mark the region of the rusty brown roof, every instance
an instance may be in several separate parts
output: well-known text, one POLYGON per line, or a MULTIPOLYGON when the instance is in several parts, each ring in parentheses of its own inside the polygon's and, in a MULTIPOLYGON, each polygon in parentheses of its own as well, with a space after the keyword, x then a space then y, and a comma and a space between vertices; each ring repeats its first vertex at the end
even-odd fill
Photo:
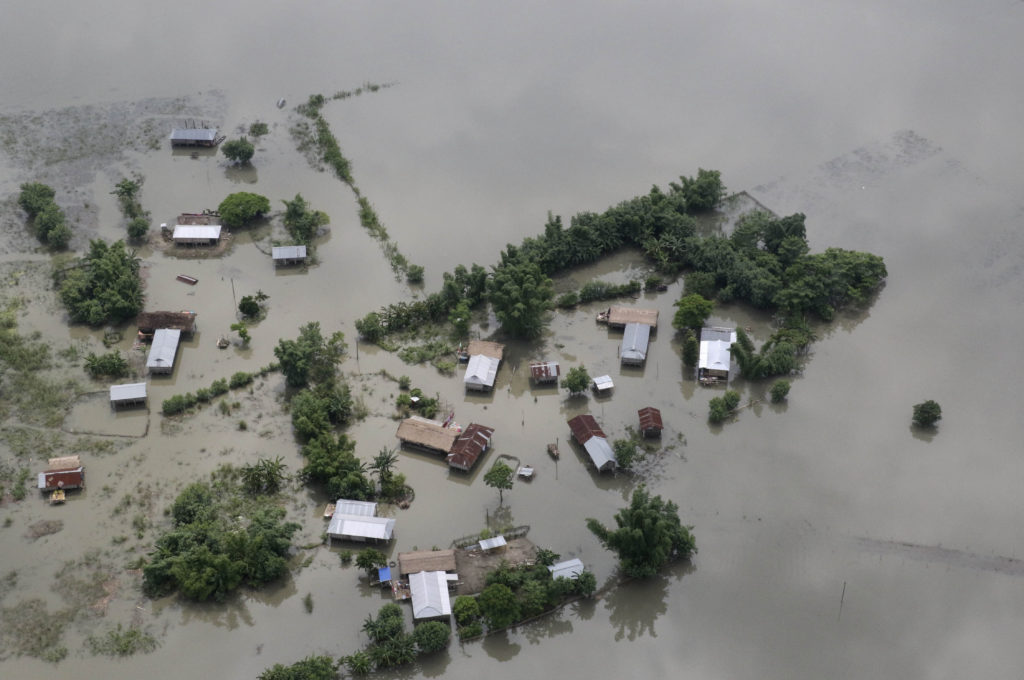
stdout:
POLYGON ((452 548, 448 550, 417 551, 398 554, 399 571, 401 575, 426 571, 455 571, 456 567, 455 552, 452 548))
POLYGON ((557 378, 560 374, 560 367, 557 362, 550 361, 546 362, 536 362, 530 364, 531 377, 535 379, 546 379, 557 378))
POLYGON ((653 407, 645 407, 638 410, 640 426, 641 430, 656 429, 660 430, 664 428, 660 410, 653 407))
POLYGON ((440 423, 417 416, 413 416, 402 421, 399 426, 396 435, 401 441, 433 449, 445 453, 449 452, 459 434, 454 429, 446 428, 440 423))
POLYGON ((495 428, 480 425, 472 422, 456 439, 447 458, 449 465, 468 471, 473 467, 480 456, 488 447, 495 428))
POLYGON ((584 444, 590 439, 595 436, 606 438, 606 436, 601 429, 596 420, 591 414, 582 414, 567 421, 573 436, 580 445, 584 444))
POLYGON ((39 475, 40 481, 39 488, 43 490, 75 488, 81 487, 84 481, 84 470, 82 467, 72 470, 47 471, 39 475))
POLYGON ((502 360, 504 345, 494 342, 479 340, 471 340, 468 344, 467 351, 470 356, 477 355, 482 355, 502 360))

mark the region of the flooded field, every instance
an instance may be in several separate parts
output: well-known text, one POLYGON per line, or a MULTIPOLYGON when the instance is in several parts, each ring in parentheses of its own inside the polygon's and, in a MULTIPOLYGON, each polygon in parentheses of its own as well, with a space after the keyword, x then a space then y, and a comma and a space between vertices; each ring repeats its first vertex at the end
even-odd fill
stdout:
MULTIPOLYGON (((323 498, 296 483, 287 511, 300 525, 290 576, 272 587, 207 606, 141 596, 138 563, 167 521, 164 510, 181 489, 221 466, 281 456, 292 473, 303 465, 284 404, 284 377, 274 372, 185 418, 162 417, 162 400, 274 361, 273 347, 311 320, 346 335, 350 351, 341 368, 367 415, 347 430, 364 462, 396 442, 395 402, 400 374, 453 409, 457 421, 495 427, 494 448, 469 475, 456 474, 434 456, 403 450, 397 467, 417 493, 409 509, 388 508, 398 522, 389 553, 440 546, 489 526, 529 525, 532 543, 583 561, 603 585, 616 579, 615 562, 584 526, 587 516, 608 523, 640 482, 675 503, 697 538, 696 559, 513 631, 451 648, 393 677, 593 677, 599 674, 709 678, 1017 677, 1024 660, 1021 420, 1012 413, 1024 368, 1017 339, 1023 331, 1024 219, 1020 71, 1024 4, 994 2, 782 8, 743 2, 696 9, 655 2, 636 7, 423 5, 409 2, 300 9, 256 2, 243 13, 198 4, 209 20, 171 41, 151 38, 169 17, 155 2, 136 3, 113 16, 96 2, 62 3, 50 13, 26 7, 10 13, 22 28, 0 47, 0 203, 0 278, 4 302, 19 300, 18 328, 50 345, 55 367, 32 394, 3 393, 0 464, 36 472, 49 456, 75 452, 86 460, 88 487, 53 508, 34 490, 0 504, 0 677, 21 680, 68 672, 82 678, 191 677, 255 678, 264 668, 315 654, 347 655, 366 642, 360 626, 387 600, 321 542, 323 498), (746 408, 722 427, 707 423, 709 391, 684 373, 671 320, 683 281, 635 302, 660 311, 660 324, 644 369, 619 367, 621 334, 593 320, 605 302, 553 313, 540 340, 508 343, 494 393, 466 395, 461 379, 357 341, 353 322, 370 310, 432 292, 457 264, 493 265, 505 245, 542 231, 548 213, 595 212, 700 168, 719 168, 727 185, 781 214, 805 212, 811 247, 865 250, 884 256, 890 277, 869 307, 814 327, 818 338, 784 405, 763 400, 769 384, 735 381, 746 408), (215 206, 229 193, 249 190, 269 197, 275 214, 233 235, 220 257, 182 257, 167 247, 140 247, 147 309, 195 310, 199 331, 181 346, 173 374, 148 380, 150 410, 111 411, 105 387, 81 370, 85 355, 115 347, 143 366, 133 326, 109 329, 71 325, 52 288, 53 261, 27 229, 15 196, 25 180, 52 184, 73 228, 72 250, 126 233, 112 187, 133 172, 143 178, 140 200, 157 225, 215 206), (397 280, 378 242, 360 225, 354 193, 330 174, 313 171, 288 132, 309 93, 351 89, 366 81, 395 83, 385 90, 330 103, 323 109, 357 179, 400 251, 427 270, 422 288, 397 280), (623 436, 646 404, 661 408, 666 425, 659 450, 632 475, 597 475, 568 440, 567 418, 591 412, 612 438, 623 436), (275 270, 268 249, 283 233, 280 201, 300 194, 332 219, 311 266, 275 270), (234 138, 257 119, 268 124, 250 168, 233 168, 216 152, 171 151, 166 134, 185 118, 210 121, 234 138), (613 395, 577 397, 527 381, 527 364, 542 357, 613 376, 613 395), (156 650, 117 660, 89 652, 87 640, 118 625, 137 625, 157 640, 156 650), (502 503, 481 477, 504 454, 536 468, 535 480, 516 483, 502 503), (231 332, 238 298, 267 293, 267 318, 251 326, 248 348, 231 332), (911 406, 926 399, 939 401, 944 415, 934 433, 910 427, 911 406), (67 653, 56 665, 32 655, 41 647, 67 653), (544 450, 557 438, 563 455, 556 462, 544 450), (46 59, 35 46, 60 34, 46 59)), ((638 252, 626 250, 555 280, 558 293, 595 279, 620 282, 651 272, 638 252)), ((716 305, 711 323, 748 327, 757 343, 769 337, 770 317, 741 305, 716 305)), ((502 338, 494 317, 479 317, 473 335, 502 338)))

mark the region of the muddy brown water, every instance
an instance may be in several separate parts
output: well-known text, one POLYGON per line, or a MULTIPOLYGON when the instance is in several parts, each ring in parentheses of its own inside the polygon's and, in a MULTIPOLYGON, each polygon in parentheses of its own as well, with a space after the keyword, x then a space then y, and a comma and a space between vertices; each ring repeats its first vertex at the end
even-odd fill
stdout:
MULTIPOLYGON (((155 534, 136 540, 118 505, 129 492, 153 498, 143 512, 156 524, 178 489, 220 465, 281 455, 294 471, 301 464, 282 402, 281 376, 258 380, 229 417, 212 408, 178 423, 157 414, 162 399, 271 362, 273 345, 311 319, 354 340, 353 321, 369 310, 416 293, 395 279, 378 246, 358 224, 353 193, 327 174, 313 172, 287 135, 290 108, 311 93, 350 89, 366 80, 398 83, 378 93, 327 105, 327 115, 363 189, 404 254, 426 267, 428 292, 457 263, 491 265, 504 245, 540 231, 548 210, 565 215, 604 207, 702 167, 720 168, 727 184, 781 213, 806 212, 811 246, 865 249, 884 256, 891 276, 871 306, 819 327, 811 358, 784 405, 758 403, 721 428, 706 424, 709 392, 683 375, 670 317, 682 284, 636 302, 661 311, 661 324, 643 370, 618 368, 615 334, 593 323, 597 305, 554 314, 540 342, 510 344, 493 395, 466 396, 460 381, 362 344, 342 366, 371 414, 350 429, 363 459, 395 443, 391 405, 398 389, 378 372, 401 375, 453 405, 457 420, 495 426, 495 448, 470 476, 455 475, 431 456, 402 451, 399 466, 417 493, 388 550, 440 547, 493 521, 530 525, 534 543, 583 560, 602 583, 614 576, 614 561, 583 527, 586 516, 609 522, 639 481, 678 503, 701 548, 695 560, 518 630, 465 645, 397 673, 402 677, 661 675, 700 678, 1017 677, 1024 663, 1019 484, 1023 428, 1015 411, 1021 371, 1022 202, 1020 68, 1024 6, 995 1, 978 3, 783 7, 744 3, 688 8, 672 3, 596 8, 564 4, 432 7, 418 3, 300 8, 257 2, 244 13, 198 3, 177 4, 174 14, 202 10, 205 21, 172 35, 165 7, 141 2, 113 13, 97 2, 59 3, 51 13, 26 5, 6 17, 20 26, 1 46, 0 197, 13 196, 22 180, 50 181, 76 224, 79 251, 91 236, 119 238, 124 230, 110 188, 126 172, 145 176, 141 199, 157 223, 217 204, 229 191, 252 190, 278 201, 300 193, 331 216, 330 233, 318 244, 319 264, 306 270, 274 271, 265 253, 279 223, 236 234, 230 252, 218 259, 179 259, 160 249, 142 249, 148 308, 197 310, 200 332, 182 348, 174 375, 150 380, 152 414, 114 415, 84 398, 69 412, 66 428, 121 434, 112 452, 87 456, 89 488, 62 507, 50 508, 37 496, 0 508, 0 572, 18 571, 17 587, 1 590, 4 608, 34 596, 60 607, 52 582, 60 564, 98 548, 113 565, 127 564, 155 534), (566 419, 589 410, 615 438, 647 403, 663 409, 665 450, 635 477, 594 475, 567 441, 566 419), (258 118, 271 124, 249 170, 230 169, 216 154, 171 152, 164 141, 170 124, 184 117, 208 119, 232 133, 258 118), (525 364, 541 356, 613 375, 613 396, 572 399, 526 383, 525 364), (269 318, 253 326, 251 348, 216 349, 241 294, 269 293, 269 318), (515 485, 501 506, 481 474, 502 453, 536 466, 536 480, 515 485), (944 416, 934 434, 910 428, 911 405, 929 397, 941 403, 944 416), (28 542, 29 525, 62 519, 62 531, 28 542), (132 130, 127 140, 87 132, 105 124, 132 130), (558 436, 564 453, 556 465, 543 448, 558 436), (200 279, 195 288, 174 281, 180 272, 200 279)), ((361 622, 385 602, 330 550, 316 549, 310 563, 273 588, 205 607, 139 597, 134 575, 118 570, 118 589, 102 615, 79 616, 64 634, 69 656, 55 671, 90 678, 256 676, 265 667, 316 653, 345 654, 362 645, 361 622), (119 622, 141 624, 161 641, 154 653, 115 661, 85 653, 83 637, 119 622)), ((5 279, 4 293, 28 299, 21 328, 99 352, 102 333, 68 324, 47 286, 46 261, 9 206, 0 221, 5 279)), ((556 282, 560 289, 597 277, 620 281, 648 270, 626 251, 556 282)), ((305 524, 297 543, 317 542, 323 499, 302 489, 288 506, 305 524)), ((770 333, 765 316, 732 304, 716 308, 713 322, 749 326, 760 341, 770 333)), ((0 675, 21 680, 52 675, 53 665, 4 652, 0 675)), ((736 382, 745 400, 762 397, 765 386, 736 382)), ((74 373, 88 391, 103 388, 74 373)))

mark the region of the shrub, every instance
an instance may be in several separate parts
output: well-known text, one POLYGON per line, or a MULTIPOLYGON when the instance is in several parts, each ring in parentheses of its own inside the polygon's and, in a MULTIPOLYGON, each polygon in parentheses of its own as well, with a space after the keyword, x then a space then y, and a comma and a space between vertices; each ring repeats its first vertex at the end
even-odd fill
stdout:
POLYGON ((19 206, 28 214, 30 218, 33 218, 47 206, 53 202, 55 195, 55 191, 47 185, 36 182, 22 184, 20 193, 18 199, 19 206))
POLYGON ((183 412, 190 408, 188 401, 184 395, 175 395, 163 401, 162 407, 162 411, 165 416, 175 415, 183 412))
POLYGON ((787 396, 790 390, 790 381, 782 379, 784 380, 779 380, 774 383, 770 390, 770 395, 772 403, 778 403, 784 400, 787 396))
POLYGON ((422 283, 424 279, 425 270, 423 266, 414 264, 407 266, 406 273, 406 278, 408 283, 417 284, 422 283))
POLYGON ((458 629, 459 637, 463 640, 478 637, 483 634, 483 628, 480 622, 476 621, 458 629))
POLYGON ((730 411, 734 410, 739 405, 741 398, 739 392, 735 390, 727 390, 722 397, 726 408, 730 411))
POLYGON ((210 387, 209 390, 212 396, 218 396, 227 393, 229 390, 228 380, 224 379, 218 379, 213 382, 210 387))
POLYGON ((231 389, 235 389, 246 386, 253 381, 254 377, 251 373, 238 371, 232 375, 229 382, 229 386, 231 389))
POLYGON ((269 130, 267 123, 258 121, 256 121, 249 126, 248 132, 250 136, 257 138, 268 134, 269 130))
POLYGON ((913 422, 918 425, 927 427, 933 425, 942 417, 940 404, 932 400, 928 400, 913 406, 913 422))
POLYGON ((479 607, 475 597, 465 595, 461 595, 456 598, 452 608, 457 624, 461 627, 477 620, 480 615, 479 607))
POLYGON ((579 294, 575 291, 571 291, 561 295, 556 301, 556 305, 560 308, 570 308, 576 306, 579 302, 579 294))
POLYGON ((107 376, 118 378, 129 374, 129 366, 127 360, 118 351, 114 351, 98 356, 91 352, 87 357, 85 363, 85 369, 92 377, 107 376))
POLYGON ((150 223, 148 218, 140 216, 130 220, 127 229, 127 233, 130 239, 138 241, 143 239, 148 233, 150 227, 150 223))
POLYGON ((418 624, 414 629, 412 636, 417 648, 421 654, 433 653, 441 650, 448 646, 451 634, 451 630, 449 626, 439 621, 429 621, 418 624))
POLYGON ((255 153, 255 148, 244 136, 236 140, 231 140, 224 143, 221 147, 222 153, 230 160, 234 163, 248 163, 255 153))

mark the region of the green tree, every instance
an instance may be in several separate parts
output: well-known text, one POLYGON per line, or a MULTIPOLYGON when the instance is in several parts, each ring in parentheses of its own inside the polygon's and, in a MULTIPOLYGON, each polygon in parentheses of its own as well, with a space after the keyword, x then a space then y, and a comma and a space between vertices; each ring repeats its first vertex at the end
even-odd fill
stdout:
POLYGON ((333 380, 336 367, 341 361, 346 348, 343 332, 335 332, 328 338, 324 338, 321 332, 319 322, 310 322, 300 328, 299 337, 295 340, 280 340, 274 351, 287 382, 291 387, 301 387, 311 382, 317 383, 333 380))
POLYGON ((292 201, 282 200, 286 207, 284 219, 284 224, 292 238, 298 243, 310 246, 320 227, 326 225, 329 221, 328 215, 321 211, 312 210, 301 194, 297 194, 292 201))
POLYGON ((420 654, 427 654, 439 651, 447 647, 449 643, 451 634, 451 630, 449 626, 439 621, 426 621, 415 626, 412 635, 413 639, 420 654))
POLYGON ((480 611, 479 606, 475 597, 466 595, 459 595, 455 600, 452 609, 456 622, 460 627, 474 622, 480 615, 480 611))
POLYGON ((239 311, 243 317, 254 318, 259 316, 260 312, 260 306, 256 299, 252 296, 243 296, 238 306, 239 311))
POLYGON ((277 664, 267 669, 259 676, 259 680, 338 680, 339 676, 336 664, 330 656, 310 656, 306 658, 288 666, 277 664))
POLYGON ((386 447, 381 449, 375 457, 370 465, 370 470, 378 475, 381 481, 382 487, 390 480, 393 474, 394 467, 397 463, 399 458, 397 452, 394 448, 388 448, 386 447))
POLYGON ((109 245, 101 240, 92 240, 88 251, 78 266, 67 271, 59 290, 61 300, 68 309, 72 320, 97 326, 107 322, 118 322, 133 317, 142 309, 143 299, 139 260, 126 250, 124 241, 117 241, 109 245))
POLYGON ((93 377, 106 376, 116 378, 126 376, 130 371, 128 362, 119 351, 115 350, 102 355, 98 355, 91 353, 86 357, 84 369, 93 377))
POLYGON ((709 402, 709 422, 716 424, 723 422, 728 417, 730 410, 722 397, 714 397, 709 402))
POLYGON ((699 358, 699 343, 693 329, 688 329, 685 331, 682 348, 682 357, 684 365, 692 368, 697 365, 699 358))
POLYGON ((933 425, 942 418, 941 410, 941 406, 933 400, 928 400, 913 406, 913 422, 919 426, 928 427, 933 425))
POLYGON ((244 465, 241 469, 242 485, 249 494, 273 494, 278 492, 287 478, 285 471, 288 467, 283 462, 283 458, 279 456, 273 459, 263 458, 259 459, 257 463, 244 465))
POLYGON ((47 206, 54 202, 55 194, 54 189, 47 185, 37 182, 32 182, 21 184, 21 191, 18 198, 18 204, 29 216, 31 220, 47 206))
POLYGON ((619 468, 626 470, 630 469, 637 455, 637 448, 633 441, 626 439, 618 439, 613 442, 613 449, 616 463, 619 468))
POLYGON ((363 651, 358 651, 344 658, 344 663, 349 673, 354 676, 360 676, 367 675, 372 669, 372 661, 369 655, 363 651))
POLYGON ((770 389, 770 395, 772 403, 778 403, 783 401, 787 396, 790 390, 790 381, 783 379, 775 382, 770 389))
POLYGON ((235 331, 238 333, 243 346, 248 346, 251 339, 247 325, 243 322, 238 322, 230 325, 230 330, 235 331))
POLYGON ((220 203, 218 210, 222 224, 231 227, 241 227, 261 217, 270 211, 271 207, 269 199, 261 195, 247 192, 237 192, 229 195, 220 203))
POLYGON ((673 321, 673 327, 679 330, 698 328, 702 326, 710 315, 714 306, 712 302, 697 294, 692 294, 681 297, 675 304, 677 308, 673 321))
POLYGON ((588 528, 595 534, 605 548, 613 551, 618 555, 621 567, 628 576, 642 578, 654 575, 673 558, 689 559, 697 550, 691 527, 682 525, 678 513, 678 506, 670 501, 665 501, 659 496, 651 496, 642 484, 633 492, 630 505, 615 514, 616 530, 610 530, 597 520, 590 518, 586 520, 588 528))
POLYGON ((236 140, 232 140, 225 142, 220 146, 224 156, 234 163, 239 164, 249 163, 255 152, 255 147, 243 136, 236 140))
POLYGON ((503 491, 511 489, 513 484, 513 478, 514 472, 512 468, 498 460, 484 476, 484 482, 488 486, 499 490, 499 504, 503 504, 503 491))
POLYGON ((374 548, 364 548, 357 553, 355 563, 358 568, 366 570, 368 573, 372 573, 374 570, 387 564, 387 558, 382 552, 374 548))
POLYGON ((467 300, 463 299, 449 312, 449 321, 453 326, 455 335, 460 338, 464 338, 468 336, 471 319, 471 313, 469 304, 467 300))
POLYGON ((538 336, 543 328, 543 318, 554 295, 553 285, 550 278, 542 272, 539 266, 534 262, 516 258, 515 249, 509 246, 509 255, 503 255, 503 263, 495 268, 491 278, 487 282, 488 296, 503 329, 511 335, 518 337, 530 338, 538 336))
POLYGON ((596 576, 589 571, 580 572, 574 582, 574 589, 576 593, 585 597, 590 597, 596 590, 597 585, 596 576))
POLYGON ((517 597, 509 587, 503 584, 496 583, 486 587, 480 594, 477 599, 481 614, 490 629, 495 630, 508 627, 520 619, 520 606, 517 597))
POLYGON ((70 230, 66 224, 64 213, 56 203, 50 202, 41 209, 35 216, 33 224, 40 241, 52 249, 61 249, 67 246, 71 236, 70 230))
POLYGON ((721 179, 721 173, 718 171, 699 169, 696 177, 680 177, 681 184, 671 183, 672 191, 680 193, 684 196, 688 212, 710 210, 717 206, 725 195, 726 189, 721 179))
POLYGON ((584 392, 590 384, 591 380, 586 368, 583 365, 570 368, 566 375, 561 382, 561 387, 569 390, 571 396, 584 392))
POLYGON ((141 216, 130 219, 127 229, 128 238, 134 241, 140 241, 144 240, 148 234, 150 226, 150 222, 147 217, 141 216))

